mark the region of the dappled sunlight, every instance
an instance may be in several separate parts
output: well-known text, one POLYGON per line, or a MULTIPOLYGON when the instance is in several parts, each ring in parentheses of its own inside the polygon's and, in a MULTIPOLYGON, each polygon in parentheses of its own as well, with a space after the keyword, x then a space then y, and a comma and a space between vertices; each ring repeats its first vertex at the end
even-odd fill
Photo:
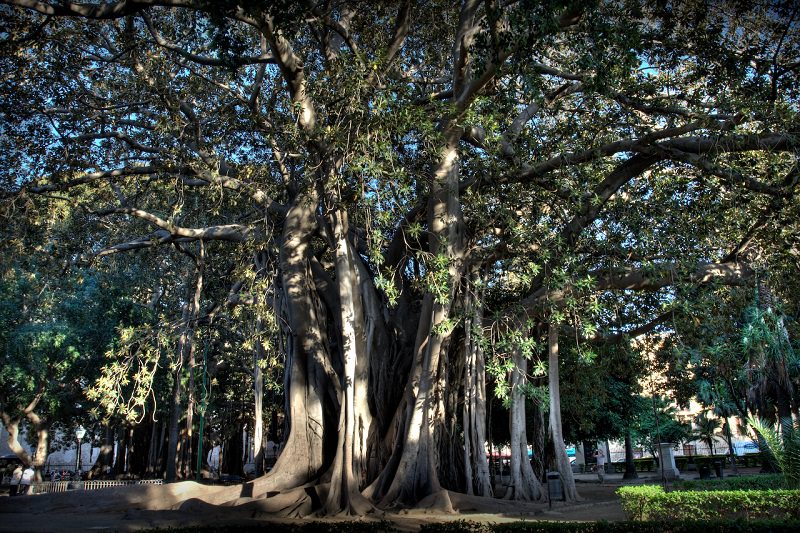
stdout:
POLYGON ((660 475, 682 475, 671 455, 685 443, 689 465, 696 466, 692 439, 705 441, 722 478, 719 444, 724 440, 735 465, 738 450, 797 481, 762 443, 745 448, 730 419, 798 419, 800 375, 796 346, 800 331, 799 249, 800 12, 792 1, 530 2, 477 0, 285 2, 3 0, 0 10, 0 118, 0 422, 0 473, 12 487, 0 508, 20 518, 19 529, 37 530, 29 516, 79 519, 94 516, 147 527, 313 517, 390 516, 422 523, 471 514, 585 519, 591 504, 616 521, 617 501, 606 481, 620 482, 622 440, 628 476, 638 461, 660 463, 660 475), (664 406, 694 403, 709 415, 692 419, 664 406))

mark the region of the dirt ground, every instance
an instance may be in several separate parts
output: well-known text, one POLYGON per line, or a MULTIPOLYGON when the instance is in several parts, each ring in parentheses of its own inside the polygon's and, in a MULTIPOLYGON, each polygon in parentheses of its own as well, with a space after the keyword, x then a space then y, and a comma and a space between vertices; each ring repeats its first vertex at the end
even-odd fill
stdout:
MULTIPOLYGON (((191 527, 222 525, 253 526, 270 522, 290 522, 297 520, 341 521, 345 519, 331 518, 280 519, 256 512, 249 505, 229 506, 212 506, 201 502, 187 503, 174 510, 146 510, 132 506, 126 510, 94 506, 107 490, 86 492, 74 492, 64 495, 42 495, 0 499, 0 531, 14 532, 135 531, 148 528, 191 527)), ((457 520, 468 520, 482 522, 507 522, 519 520, 625 520, 614 491, 620 485, 610 484, 601 485, 579 483, 578 490, 582 500, 573 504, 554 502, 551 511, 547 504, 514 502, 471 497, 451 493, 455 515, 421 509, 406 510, 395 513, 374 513, 363 520, 389 520, 402 530, 415 532, 423 523, 457 520)))
MULTIPOLYGON (((240 498, 239 505, 212 505, 209 501, 229 499, 231 487, 206 487, 188 481, 161 487, 136 487, 9 498, 0 496, 0 532, 138 531, 143 529, 234 525, 255 526, 278 522, 284 523, 302 520, 340 521, 345 519, 331 518, 278 519, 266 512, 263 499, 240 498), (159 500, 161 510, 150 510, 153 500, 159 500), (205 502, 191 497, 201 494, 205 502)), ((580 501, 573 503, 553 502, 552 508, 546 503, 521 503, 495 499, 478 498, 449 492, 455 513, 450 514, 435 510, 415 509, 389 513, 377 512, 361 520, 389 520, 402 530, 415 532, 424 523, 459 520, 500 523, 521 520, 584 521, 618 521, 626 520, 615 492, 623 483, 620 475, 608 475, 604 484, 599 484, 596 477, 587 474, 576 476, 580 501)), ((654 476, 645 476, 632 483, 657 482, 654 476)))

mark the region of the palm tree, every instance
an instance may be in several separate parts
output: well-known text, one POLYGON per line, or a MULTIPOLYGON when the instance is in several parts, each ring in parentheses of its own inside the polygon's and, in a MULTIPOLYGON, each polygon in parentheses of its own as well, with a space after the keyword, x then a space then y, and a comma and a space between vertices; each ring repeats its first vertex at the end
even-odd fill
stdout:
POLYGON ((769 422, 751 416, 748 421, 763 444, 762 452, 767 453, 780 470, 788 487, 793 489, 800 488, 800 422, 793 422, 791 418, 780 419, 779 430, 769 422))
POLYGON ((714 442, 717 430, 721 429, 721 423, 719 418, 714 418, 710 417, 708 411, 703 411, 695 417, 694 422, 696 427, 693 432, 694 436, 698 439, 708 444, 712 458, 714 454, 714 442))

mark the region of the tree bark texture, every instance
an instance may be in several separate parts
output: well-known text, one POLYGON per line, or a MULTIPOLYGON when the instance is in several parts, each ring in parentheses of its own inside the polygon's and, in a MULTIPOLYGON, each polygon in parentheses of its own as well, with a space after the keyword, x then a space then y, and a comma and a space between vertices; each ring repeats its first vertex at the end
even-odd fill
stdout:
POLYGON ((544 499, 544 494, 540 483, 534 474, 528 455, 528 447, 526 427, 526 411, 525 407, 526 399, 525 388, 527 384, 527 360, 519 348, 515 347, 512 354, 513 368, 511 372, 511 408, 509 420, 510 428, 510 441, 511 455, 510 459, 511 483, 506 492, 505 499, 510 499, 524 501, 534 501, 544 499))
POLYGON ((548 376, 550 403, 550 431, 553 445, 556 464, 561 477, 565 495, 566 501, 575 501, 579 498, 563 438, 561 416, 559 378, 559 361, 558 324, 550 323, 548 329, 548 376))
POLYGON ((486 436, 486 383, 484 354, 479 337, 483 322, 481 294, 474 282, 479 280, 478 274, 473 274, 470 285, 465 292, 464 303, 466 318, 464 329, 464 349, 465 359, 464 382, 464 403, 462 413, 462 424, 464 436, 464 463, 466 493, 489 497, 493 496, 490 472, 485 450, 486 436))

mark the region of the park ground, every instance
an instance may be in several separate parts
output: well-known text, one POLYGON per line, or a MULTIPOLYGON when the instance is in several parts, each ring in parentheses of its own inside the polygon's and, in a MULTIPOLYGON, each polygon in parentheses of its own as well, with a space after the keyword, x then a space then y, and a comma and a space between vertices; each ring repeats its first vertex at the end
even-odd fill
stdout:
MULTIPOLYGON (((156 528, 190 528, 239 525, 251 527, 273 523, 296 523, 299 519, 280 519, 254 511, 251 506, 213 506, 194 501, 187 502, 172 510, 146 510, 133 507, 97 505, 112 492, 101 490, 53 495, 42 495, 7 498, 7 492, 0 497, 0 532, 39 532, 106 531, 125 532, 156 528)), ((389 513, 376 513, 360 520, 390 520, 399 530, 416 531, 424 523, 463 520, 488 523, 499 523, 523 520, 538 521, 621 521, 626 519, 615 491, 623 485, 661 482, 657 472, 643 472, 637 480, 622 480, 622 474, 608 474, 603 484, 599 483, 595 474, 576 474, 576 483, 581 500, 574 503, 553 502, 552 507, 545 503, 524 503, 495 499, 477 498, 451 493, 455 514, 447 514, 422 508, 389 513)), ((302 518, 305 521, 319 520, 327 522, 346 521, 354 518, 302 518)), ((758 469, 740 469, 740 475, 758 475, 758 469)), ((697 479, 697 474, 689 472, 683 475, 683 479, 697 479)))

